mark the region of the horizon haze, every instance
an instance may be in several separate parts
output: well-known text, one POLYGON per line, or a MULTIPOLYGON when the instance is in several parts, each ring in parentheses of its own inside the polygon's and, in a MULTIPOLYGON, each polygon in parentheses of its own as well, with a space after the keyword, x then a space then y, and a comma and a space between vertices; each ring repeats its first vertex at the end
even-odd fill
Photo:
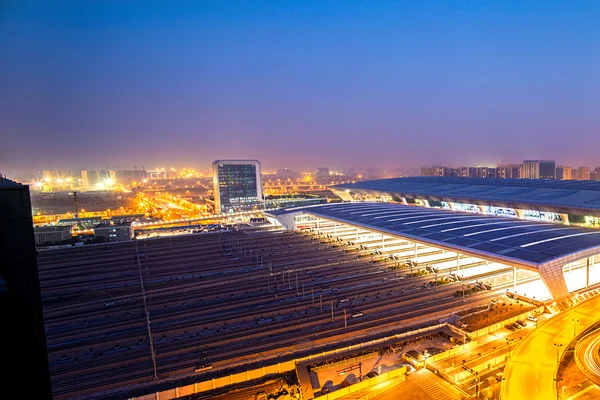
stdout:
POLYGON ((337 167, 412 168, 442 163, 449 166, 519 163, 526 159, 555 159, 558 165, 600 165, 596 150, 600 145, 600 74, 600 3, 588 1, 574 3, 521 1, 343 2, 177 2, 91 1, 50 3, 20 1, 1 6, 0 15, 0 170, 98 167, 106 165, 208 168, 215 159, 258 159, 267 168, 333 166, 337 167))

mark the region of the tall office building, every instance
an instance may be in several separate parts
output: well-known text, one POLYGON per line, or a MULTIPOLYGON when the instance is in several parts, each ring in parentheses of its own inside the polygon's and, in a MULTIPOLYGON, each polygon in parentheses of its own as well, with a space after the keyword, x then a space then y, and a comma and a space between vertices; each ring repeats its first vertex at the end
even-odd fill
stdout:
POLYGON ((525 160, 522 165, 520 177, 527 179, 556 179, 556 166, 555 161, 551 160, 525 160))
POLYGON ((43 399, 52 399, 51 391, 46 343, 34 235, 29 187, 0 177, 0 344, 0 358, 5 372, 0 375, 0 387, 3 392, 17 394, 20 398, 43 399))
POLYGON ((213 182, 215 205, 215 211, 223 213, 227 213, 252 209, 263 202, 260 163, 255 160, 218 160, 213 163, 213 182))
POLYGON ((556 179, 563 180, 571 180, 572 178, 572 170, 570 167, 564 166, 557 166, 556 169, 556 179))

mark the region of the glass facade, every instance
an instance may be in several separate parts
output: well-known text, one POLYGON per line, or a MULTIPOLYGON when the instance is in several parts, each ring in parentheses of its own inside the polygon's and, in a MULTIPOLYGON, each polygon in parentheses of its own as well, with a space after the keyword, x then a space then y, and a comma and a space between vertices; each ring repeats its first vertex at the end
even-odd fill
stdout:
POLYGON ((235 164, 219 163, 217 171, 219 196, 220 212, 227 213, 252 208, 263 199, 259 199, 257 176, 258 176, 256 164, 235 164))
POLYGON ((555 179, 556 177, 556 173, 555 162, 553 161, 539 161, 539 178, 542 179, 555 179))

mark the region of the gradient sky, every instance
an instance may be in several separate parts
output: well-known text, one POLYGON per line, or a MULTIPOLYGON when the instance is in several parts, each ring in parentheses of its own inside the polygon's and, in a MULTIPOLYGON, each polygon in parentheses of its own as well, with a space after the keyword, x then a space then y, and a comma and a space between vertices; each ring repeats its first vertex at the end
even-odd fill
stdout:
POLYGON ((549 158, 566 165, 600 165, 600 1, 460 1, 246 1, 133 1, 121 0, 41 1, 3 0, 0 9, 0 168, 65 168, 144 165, 150 167, 191 166, 207 169, 214 158, 257 158, 266 168, 320 166, 417 167, 441 162, 451 166, 519 162, 524 159, 549 158))

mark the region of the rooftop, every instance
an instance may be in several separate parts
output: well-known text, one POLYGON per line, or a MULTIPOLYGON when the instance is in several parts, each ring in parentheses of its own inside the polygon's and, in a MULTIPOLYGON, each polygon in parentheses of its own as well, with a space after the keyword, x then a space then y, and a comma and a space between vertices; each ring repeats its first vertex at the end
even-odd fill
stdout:
POLYGON ((40 226, 34 227, 34 231, 37 233, 53 232, 69 230, 71 229, 71 226, 67 226, 63 225, 64 226, 40 226))
POLYGON ((524 179, 451 178, 446 177, 408 177, 365 181, 348 184, 337 185, 332 188, 339 190, 360 191, 395 194, 400 197, 417 198, 441 201, 449 201, 525 209, 584 215, 600 215, 600 181, 524 179))
POLYGON ((0 176, 0 187, 15 187, 24 186, 21 184, 4 177, 1 174, 0 176))
POLYGON ((123 223, 111 223, 107 224, 101 223, 95 226, 94 229, 99 229, 106 228, 104 229, 123 227, 131 227, 132 224, 129 222, 125 222, 123 223))

